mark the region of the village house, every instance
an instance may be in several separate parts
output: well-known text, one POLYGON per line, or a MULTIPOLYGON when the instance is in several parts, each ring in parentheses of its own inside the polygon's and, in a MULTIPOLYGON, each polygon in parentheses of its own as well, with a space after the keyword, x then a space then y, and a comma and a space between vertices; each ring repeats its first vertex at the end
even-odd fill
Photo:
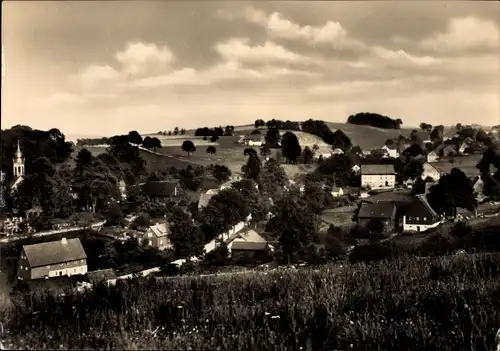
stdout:
POLYGON ((214 195, 218 193, 218 189, 210 189, 204 193, 201 194, 198 203, 198 209, 201 210, 208 205, 208 204, 210 200, 214 195))
POLYGON ((374 220, 380 220, 383 225, 385 233, 392 233, 395 228, 395 224, 396 206, 392 203, 387 202, 381 203, 373 203, 363 202, 359 210, 357 223, 361 226, 367 227, 374 220))
POLYGON ((248 135, 244 137, 243 142, 245 145, 250 146, 262 146, 264 142, 264 139, 262 135, 258 134, 256 135, 248 135))
POLYGON ((339 197, 343 195, 344 195, 344 191, 343 191, 342 187, 335 187, 337 186, 333 187, 331 193, 333 197, 339 197))
POLYGON ((361 183, 362 187, 369 187, 372 189, 389 189, 394 188, 396 180, 396 174, 394 169, 394 165, 378 164, 372 165, 361 165, 361 183))
POLYGON ((360 165, 355 164, 351 169, 353 173, 354 172, 357 176, 360 173, 361 169, 360 165))
POLYGON ((427 162, 438 162, 439 160, 439 156, 436 148, 435 150, 433 150, 427 154, 427 162))
POLYGON ((244 231, 237 234, 227 245, 230 255, 233 260, 253 260, 262 261, 269 257, 270 248, 268 242, 254 230, 251 229, 244 231))
POLYGON ((399 157, 399 152, 397 146, 397 145, 392 144, 394 145, 384 145, 382 148, 382 149, 387 155, 387 157, 395 158, 399 157))
POLYGON ((146 244, 154 247, 159 250, 163 250, 168 249, 172 247, 171 243, 168 237, 170 233, 170 229, 167 223, 157 223, 154 225, 150 226, 144 234, 143 239, 146 240, 146 244))
POLYGON ((178 202, 186 197, 186 193, 179 182, 180 181, 174 180, 167 180, 165 181, 149 181, 140 185, 143 193, 150 201, 163 202, 171 201, 178 202))
POLYGON ((70 239, 62 238, 62 240, 41 243, 23 246, 18 264, 18 279, 23 280, 29 280, 54 277, 77 275, 82 275, 87 273, 87 257, 79 238, 70 239))
POLYGON ((421 194, 416 196, 411 204, 407 208, 403 217, 403 231, 413 231, 422 232, 439 226, 442 221, 441 217, 438 215, 428 202, 425 194, 421 194))
POLYGON ((117 277, 116 272, 112 269, 104 269, 100 270, 92 271, 87 272, 87 277, 90 283, 94 287, 99 284, 104 283, 108 285, 113 285, 116 283, 117 277))
POLYGON ((434 181, 438 181, 441 177, 441 171, 437 168, 428 162, 427 162, 423 164, 423 172, 421 178, 425 180, 426 179, 430 178, 434 181))

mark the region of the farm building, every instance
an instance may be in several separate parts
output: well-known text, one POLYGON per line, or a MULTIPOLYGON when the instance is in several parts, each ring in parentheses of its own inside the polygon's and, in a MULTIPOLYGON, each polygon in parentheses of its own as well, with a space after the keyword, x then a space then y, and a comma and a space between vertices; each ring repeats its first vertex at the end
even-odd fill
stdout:
POLYGON ((243 138, 243 143, 248 146, 262 146, 264 142, 264 139, 262 135, 248 135, 243 138))
POLYGON ((394 188, 396 180, 396 175, 395 170, 393 165, 379 164, 375 164, 373 165, 361 165, 361 183, 362 187, 368 186, 372 189, 389 189, 394 188))
POLYGON ((331 192, 332 196, 334 197, 338 197, 344 195, 344 191, 343 191, 342 187, 333 187, 332 191, 331 192))
POLYGON ((397 146, 398 145, 393 145, 387 146, 389 145, 385 145, 382 147, 382 151, 383 150, 387 153, 388 157, 396 158, 399 157, 399 152, 397 146))
POLYGON ((423 164, 423 168, 422 179, 432 178, 433 181, 438 181, 441 177, 441 171, 437 168, 428 162, 427 162, 423 164))
POLYGON ((427 200, 426 195, 422 194, 416 196, 414 200, 407 209, 403 218, 403 231, 415 231, 420 232, 429 230, 429 229, 437 227, 441 222, 441 218, 430 205, 427 200))
POLYGON ((437 151, 439 150, 435 149, 427 154, 427 162, 438 162, 439 160, 439 156, 437 151))
POLYGON ((140 185, 142 190, 143 194, 147 197, 152 201, 162 202, 171 201, 177 202, 186 197, 186 193, 185 191, 177 180, 169 180, 165 181, 149 181, 140 185))
POLYGON ((87 274, 87 257, 79 238, 70 239, 62 238, 62 240, 41 243, 23 246, 18 264, 18 278, 21 280, 31 280, 43 278, 55 277, 87 274))
POLYGON ((164 250, 172 247, 168 236, 170 233, 170 229, 167 223, 157 223, 149 227, 143 237, 147 242, 147 244, 156 248, 160 250, 164 250))
POLYGON ((258 260, 262 261, 266 260, 269 255, 270 249, 269 245, 266 240, 255 231, 251 229, 237 234, 233 240, 228 244, 228 249, 232 258, 235 260, 258 260))
POLYGON ((396 206, 392 203, 384 202, 386 203, 371 203, 365 202, 361 204, 361 206, 358 215, 358 219, 357 223, 362 226, 367 226, 374 220, 379 220, 382 222, 385 232, 389 233, 393 231, 395 227, 396 206))

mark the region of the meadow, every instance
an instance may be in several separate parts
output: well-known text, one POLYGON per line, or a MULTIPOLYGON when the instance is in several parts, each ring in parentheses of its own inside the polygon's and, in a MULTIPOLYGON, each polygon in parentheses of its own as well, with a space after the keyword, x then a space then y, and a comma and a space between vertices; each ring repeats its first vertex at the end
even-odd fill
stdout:
POLYGON ((12 299, 12 307, 3 309, 1 318, 6 329, 4 344, 26 349, 88 349, 121 349, 226 350, 232 349, 287 350, 338 349, 461 350, 466 349, 493 350, 494 335, 500 326, 500 255, 483 253, 430 258, 400 258, 391 262, 330 264, 319 268, 280 269, 270 272, 252 272, 236 275, 199 277, 153 278, 119 282, 115 287, 100 286, 95 290, 82 295, 68 292, 63 296, 33 294, 19 291, 12 299))

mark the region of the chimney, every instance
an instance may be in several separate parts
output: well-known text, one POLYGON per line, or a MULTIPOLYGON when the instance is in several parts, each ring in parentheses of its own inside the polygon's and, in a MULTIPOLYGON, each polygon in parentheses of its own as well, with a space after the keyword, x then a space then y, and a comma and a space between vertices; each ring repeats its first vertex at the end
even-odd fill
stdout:
POLYGON ((61 240, 61 241, 63 245, 67 244, 67 240, 64 236, 61 240))

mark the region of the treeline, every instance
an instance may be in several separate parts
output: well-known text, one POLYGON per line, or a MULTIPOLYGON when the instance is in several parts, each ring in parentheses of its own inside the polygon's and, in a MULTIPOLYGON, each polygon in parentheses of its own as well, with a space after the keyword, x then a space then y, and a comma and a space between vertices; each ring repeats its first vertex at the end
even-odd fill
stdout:
POLYGON ((324 121, 319 120, 315 120, 309 119, 301 124, 302 128, 302 131, 313 134, 322 138, 324 142, 328 143, 334 148, 350 148, 352 145, 350 138, 348 138, 346 134, 339 129, 337 131, 333 132, 324 121))
POLYGON ((109 145, 110 143, 110 138, 106 137, 101 137, 103 138, 87 138, 77 139, 76 145, 79 146, 85 146, 104 145, 109 145))
POLYGON ((395 119, 375 113, 370 113, 362 112, 364 113, 359 113, 348 117, 347 122, 349 124, 363 125, 367 125, 380 128, 391 129, 399 129, 403 123, 401 119, 395 119))
POLYGON ((195 131, 195 136, 203 136, 212 137, 217 136, 215 137, 224 136, 229 136, 233 135, 234 131, 234 126, 228 125, 224 128, 221 126, 213 128, 206 127, 198 128, 195 131))

